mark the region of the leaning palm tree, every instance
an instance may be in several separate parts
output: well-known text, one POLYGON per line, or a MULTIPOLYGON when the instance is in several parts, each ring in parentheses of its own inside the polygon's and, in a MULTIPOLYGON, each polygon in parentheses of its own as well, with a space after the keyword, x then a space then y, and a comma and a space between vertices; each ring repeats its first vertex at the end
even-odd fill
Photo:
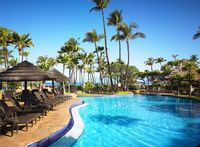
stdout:
POLYGON ((148 61, 145 61, 145 64, 151 67, 151 71, 153 71, 153 67, 155 60, 154 58, 150 57, 146 60, 148 61))
POLYGON ((15 48, 17 48, 19 53, 19 61, 21 57, 21 62, 23 62, 23 55, 24 57, 23 53, 25 48, 34 47, 34 45, 31 38, 29 38, 30 34, 23 34, 21 35, 15 32, 14 32, 12 37, 13 39, 13 43, 15 44, 15 48))
MULTIPOLYGON (((100 59, 99 52, 98 48, 97 43, 98 42, 103 38, 103 35, 98 35, 96 31, 97 30, 92 30, 91 32, 87 32, 85 35, 85 39, 84 37, 83 42, 89 42, 94 43, 95 50, 96 56, 97 54, 98 67, 102 66, 100 64, 100 59)), ((101 72, 100 75, 100 79, 102 85, 103 83, 101 75, 101 72)))
POLYGON ((111 1, 109 0, 92 0, 95 4, 96 6, 91 9, 90 12, 95 11, 101 11, 102 15, 102 19, 104 32, 104 45, 106 53, 106 57, 108 66, 108 71, 110 79, 111 87, 112 89, 113 85, 113 82, 111 74, 109 59, 108 53, 107 40, 106 25, 105 23, 104 10, 108 5, 108 3, 111 1))
POLYGON ((130 53, 129 40, 132 39, 141 38, 145 38, 145 34, 144 34, 140 32, 133 33, 133 28, 137 28, 137 25, 134 23, 130 23, 132 24, 128 25, 125 23, 124 23, 119 27, 120 33, 122 40, 125 40, 126 42, 127 48, 128 58, 126 70, 125 79, 125 89, 127 88, 126 86, 128 70, 129 66, 130 58, 130 53))
POLYGON ((121 61, 121 39, 119 33, 119 29, 118 29, 120 26, 122 22, 122 17, 121 13, 122 15, 122 9, 121 11, 115 10, 112 12, 111 12, 107 20, 107 24, 110 25, 115 26, 117 31, 117 34, 113 36, 112 35, 111 41, 114 40, 119 42, 119 61, 121 61))
POLYGON ((193 39, 195 39, 200 38, 200 27, 199 25, 199 30, 194 34, 193 39))

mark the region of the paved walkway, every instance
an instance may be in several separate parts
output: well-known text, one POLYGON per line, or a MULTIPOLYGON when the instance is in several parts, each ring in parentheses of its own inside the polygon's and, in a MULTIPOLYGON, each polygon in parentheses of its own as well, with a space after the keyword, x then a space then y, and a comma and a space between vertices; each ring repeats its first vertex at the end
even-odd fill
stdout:
MULTIPOLYGON (((34 125, 33 127, 29 127, 29 130, 27 131, 28 132, 19 130, 18 134, 16 134, 14 133, 13 137, 6 136, 4 135, 0 135, 0 146, 3 147, 24 147, 29 144, 33 142, 35 142, 44 138, 57 131, 62 128, 68 123, 70 116, 68 109, 73 103, 77 103, 81 101, 75 97, 77 96, 73 96, 73 98, 64 103, 61 104, 55 108, 55 110, 48 112, 47 115, 35 124, 34 125)), ((10 133, 9 131, 8 134, 10 133)))

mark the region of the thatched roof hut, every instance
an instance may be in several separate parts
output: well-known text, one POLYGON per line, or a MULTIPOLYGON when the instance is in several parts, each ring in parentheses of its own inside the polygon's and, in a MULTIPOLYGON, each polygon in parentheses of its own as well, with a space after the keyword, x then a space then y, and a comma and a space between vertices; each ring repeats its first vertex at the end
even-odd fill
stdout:
POLYGON ((48 72, 49 76, 53 78, 57 78, 56 79, 57 82, 61 82, 70 81, 68 77, 67 77, 59 71, 54 68, 55 69, 53 69, 49 71, 48 72))
POLYGON ((25 62, 20 63, 17 65, 0 73, 0 81, 39 81, 48 80, 52 80, 56 79, 54 77, 50 77, 47 72, 42 71, 35 66, 31 63, 27 61, 23 61, 25 62))

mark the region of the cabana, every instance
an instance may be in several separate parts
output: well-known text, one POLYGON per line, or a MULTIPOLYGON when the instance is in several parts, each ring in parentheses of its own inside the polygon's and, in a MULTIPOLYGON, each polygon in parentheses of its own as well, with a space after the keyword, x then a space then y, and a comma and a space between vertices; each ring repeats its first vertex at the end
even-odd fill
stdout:
POLYGON ((0 73, 0 82, 4 82, 2 81, 9 82, 24 81, 24 91, 27 91, 27 81, 43 81, 50 80, 54 80, 56 79, 52 76, 50 77, 47 72, 42 71, 35 66, 31 63, 27 61, 24 61, 9 69, 0 73))
MULTIPOLYGON (((59 71, 54 68, 55 69, 53 69, 49 71, 48 72, 48 73, 51 78, 55 78, 57 82, 62 82, 62 87, 63 85, 62 90, 63 88, 63 94, 65 94, 65 87, 64 82, 67 81, 70 83, 70 82, 69 78, 67 77, 59 71)), ((52 85, 54 91, 54 80, 52 80, 52 85)), ((70 84, 69 85, 69 90, 70 88, 70 84)))

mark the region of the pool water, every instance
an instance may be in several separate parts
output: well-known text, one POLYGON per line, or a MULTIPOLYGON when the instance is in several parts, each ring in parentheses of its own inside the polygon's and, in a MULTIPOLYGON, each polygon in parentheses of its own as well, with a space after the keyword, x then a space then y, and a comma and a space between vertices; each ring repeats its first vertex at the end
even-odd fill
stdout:
MULTIPOLYGON (((128 95, 124 96, 119 96, 97 97, 86 97, 82 98, 85 102, 90 104, 88 106, 80 109, 80 114, 82 118, 85 125, 84 131, 80 138, 75 142, 74 147, 106 147, 111 146, 115 147, 118 146, 122 147, 139 146, 177 146, 197 146, 200 142, 200 102, 188 99, 173 97, 166 96, 144 95, 128 95)), ((64 141, 61 139, 54 144, 59 146, 59 141, 64 141)))

